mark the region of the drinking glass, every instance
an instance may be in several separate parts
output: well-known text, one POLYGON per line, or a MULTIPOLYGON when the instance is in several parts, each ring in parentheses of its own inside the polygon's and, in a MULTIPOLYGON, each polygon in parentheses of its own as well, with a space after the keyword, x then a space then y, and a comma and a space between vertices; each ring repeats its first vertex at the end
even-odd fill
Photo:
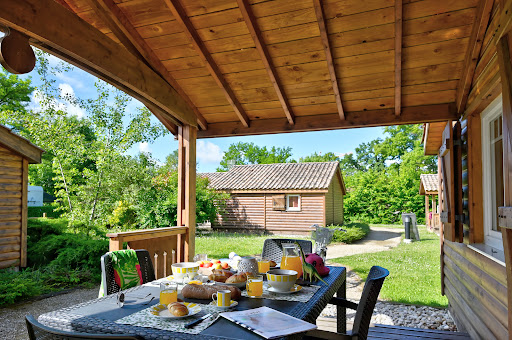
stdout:
POLYGON ((254 298, 258 298, 262 296, 263 294, 263 276, 261 275, 255 275, 253 276, 249 276, 247 279, 246 287, 248 296, 254 298))
POLYGON ((164 282, 160 283, 160 303, 163 305, 167 305, 177 301, 178 289, 178 287, 177 283, 173 282, 164 282))
POLYGON ((270 270, 270 260, 266 258, 259 258, 258 261, 258 269, 259 273, 265 273, 270 270))

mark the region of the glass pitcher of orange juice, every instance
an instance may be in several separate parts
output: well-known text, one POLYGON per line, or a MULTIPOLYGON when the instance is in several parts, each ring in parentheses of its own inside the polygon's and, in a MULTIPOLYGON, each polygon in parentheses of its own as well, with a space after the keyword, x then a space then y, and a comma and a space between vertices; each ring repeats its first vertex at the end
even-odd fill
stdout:
POLYGON ((281 269, 284 269, 297 271, 298 275, 297 277, 301 277, 303 272, 302 269, 302 262, 299 249, 295 244, 283 244, 283 254, 281 262, 281 269))

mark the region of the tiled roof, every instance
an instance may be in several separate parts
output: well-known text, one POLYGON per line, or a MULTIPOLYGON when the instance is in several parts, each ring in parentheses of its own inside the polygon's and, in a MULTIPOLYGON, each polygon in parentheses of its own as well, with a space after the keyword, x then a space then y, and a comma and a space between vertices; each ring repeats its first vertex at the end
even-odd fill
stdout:
POLYGON ((199 174, 199 176, 207 176, 210 180, 210 187, 217 190, 239 191, 240 190, 282 190, 286 189, 293 190, 305 190, 328 189, 332 179, 338 168, 338 162, 318 162, 314 163, 289 163, 267 164, 241 165, 233 166, 228 172, 220 173, 207 173, 199 174))
POLYGON ((421 174, 420 177, 420 182, 421 180, 420 187, 420 194, 421 192, 421 186, 423 186, 424 190, 424 191, 433 192, 438 192, 438 175, 436 174, 421 174))

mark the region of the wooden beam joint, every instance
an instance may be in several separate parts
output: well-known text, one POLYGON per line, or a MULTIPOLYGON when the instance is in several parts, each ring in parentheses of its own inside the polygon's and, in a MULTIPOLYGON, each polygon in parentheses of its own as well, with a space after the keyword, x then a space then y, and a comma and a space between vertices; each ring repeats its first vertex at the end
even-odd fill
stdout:
POLYGON ((29 38, 25 35, 13 29, 9 29, 4 37, 0 38, 0 64, 8 71, 15 74, 23 74, 31 72, 34 69, 36 61, 35 55, 29 43, 29 38))

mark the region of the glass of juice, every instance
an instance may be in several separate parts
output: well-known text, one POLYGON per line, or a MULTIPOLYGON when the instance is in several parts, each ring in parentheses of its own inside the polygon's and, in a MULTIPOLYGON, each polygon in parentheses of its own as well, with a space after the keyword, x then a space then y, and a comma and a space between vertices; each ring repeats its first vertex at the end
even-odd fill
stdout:
POLYGON ((255 298, 260 298, 263 294, 263 276, 261 275, 248 276, 246 285, 247 293, 248 297, 255 298))
POLYGON ((299 249, 295 244, 283 244, 283 256, 281 262, 281 269, 284 269, 297 271, 298 275, 297 277, 301 277, 303 272, 302 269, 302 262, 299 249))
POLYGON ((174 302, 177 302, 178 288, 178 284, 174 282, 164 282, 160 283, 160 303, 164 305, 167 305, 174 302))
POLYGON ((258 269, 259 273, 265 273, 270 270, 270 260, 266 258, 259 258, 258 261, 258 269))

